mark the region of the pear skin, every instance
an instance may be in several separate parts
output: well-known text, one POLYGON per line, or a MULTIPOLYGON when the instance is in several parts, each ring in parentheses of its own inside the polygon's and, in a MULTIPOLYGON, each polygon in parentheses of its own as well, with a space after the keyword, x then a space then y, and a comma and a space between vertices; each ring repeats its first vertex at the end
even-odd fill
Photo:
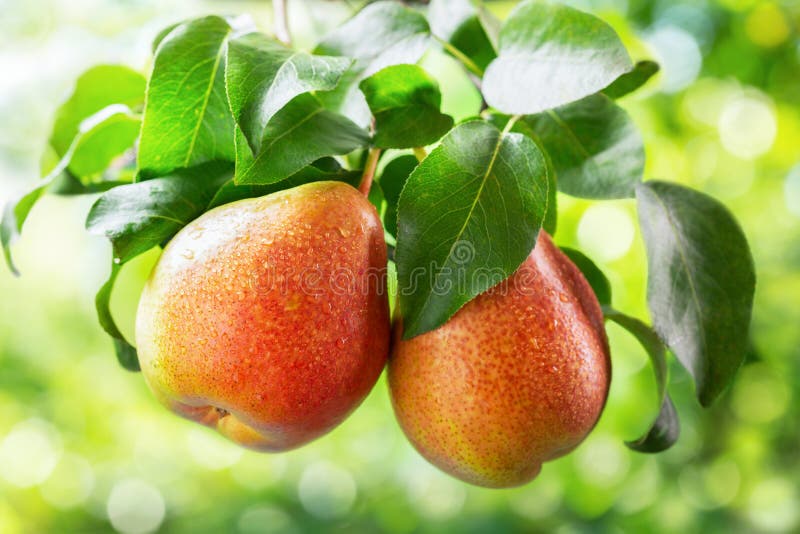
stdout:
POLYGON ((281 451, 298 447, 330 431, 360 404, 378 379, 387 359, 390 329, 385 273, 387 258, 383 230, 374 207, 355 188, 339 182, 315 182, 259 198, 243 200, 214 208, 186 226, 169 242, 144 288, 137 315, 136 338, 141 368, 148 385, 158 399, 175 413, 213 428, 234 441, 256 450, 281 451))
POLYGON ((476 485, 495 488, 519 486, 533 479, 540 471, 542 463, 559 457, 574 449, 595 426, 607 398, 611 373, 608 345, 600 305, 580 271, 554 244, 543 230, 535 248, 513 276, 466 304, 441 327, 408 340, 402 340, 402 323, 395 324, 395 341, 389 361, 388 374, 391 399, 399 424, 416 449, 430 462, 455 477, 476 485))

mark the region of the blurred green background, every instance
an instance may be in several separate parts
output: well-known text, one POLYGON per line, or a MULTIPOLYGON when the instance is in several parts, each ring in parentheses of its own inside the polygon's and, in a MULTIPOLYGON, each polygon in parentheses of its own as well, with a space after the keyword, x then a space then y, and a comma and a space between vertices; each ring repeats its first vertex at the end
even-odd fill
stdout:
MULTIPOLYGON (((139 375, 121 370, 94 316, 93 296, 107 274, 108 244, 84 232, 83 219, 93 199, 48 197, 35 208, 15 251, 21 279, 0 268, 0 532, 297 532, 325 530, 367 532, 797 532, 800 527, 800 130, 800 2, 745 0, 689 1, 589 0, 571 3, 601 14, 617 28, 636 59, 655 57, 664 71, 641 92, 622 101, 642 130, 648 148, 648 176, 683 182, 719 197, 738 216, 753 247, 758 273, 751 353, 734 386, 711 410, 699 409, 687 374, 673 364, 671 390, 684 424, 681 439, 673 449, 655 457, 632 452, 622 442, 639 436, 656 410, 652 373, 645 355, 626 334, 610 325, 614 375, 608 406, 596 430, 571 456, 546 465, 540 477, 523 488, 502 491, 473 488, 441 474, 419 457, 397 429, 383 379, 358 411, 331 434, 290 454, 263 455, 241 450, 206 429, 172 416, 153 400, 139 375)), ((146 70, 151 38, 166 24, 200 13, 250 13, 264 30, 271 28, 269 2, 120 0, 0 0, 0 202, 36 180, 54 111, 82 70, 97 63, 122 63, 146 70)), ((644 292, 646 265, 632 201, 593 203, 562 197, 557 243, 579 247, 596 260, 612 280, 615 307, 646 319, 644 292)), ((358 3, 290 0, 291 27, 300 46, 308 47, 333 24, 349 15, 358 3)), ((452 59, 431 51, 422 64, 443 81, 444 109, 460 119, 478 111, 478 96, 452 59)), ((112 305, 130 334, 137 291, 156 255, 150 254, 129 265, 112 305)), ((498 2, 491 5, 501 16, 512 3, 498 2)))

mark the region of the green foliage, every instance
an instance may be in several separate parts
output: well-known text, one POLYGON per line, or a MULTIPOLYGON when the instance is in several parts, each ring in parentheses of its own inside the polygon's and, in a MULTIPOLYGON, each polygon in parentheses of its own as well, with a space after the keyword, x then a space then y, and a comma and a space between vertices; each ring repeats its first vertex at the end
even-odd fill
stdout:
POLYGON ((486 9, 483 5, 469 0, 431 0, 428 15, 432 33, 435 37, 452 46, 448 51, 450 53, 465 56, 471 61, 477 72, 482 72, 497 57, 496 46, 499 23, 486 9))
POLYGON ((126 341, 123 335, 120 331, 111 313, 110 306, 111 295, 116 281, 120 271, 120 265, 117 261, 112 264, 110 275, 107 280, 98 291, 95 298, 95 304, 98 320, 103 329, 112 339, 119 364, 124 368, 131 371, 140 371, 137 353, 135 348, 126 341))
POLYGON ((102 195, 92 207, 87 217, 86 226, 90 233, 107 237, 112 243, 115 264, 123 264, 135 257, 171 239, 181 228, 204 212, 217 191, 230 177, 232 168, 226 164, 204 164, 193 168, 177 170, 171 175, 115 188, 102 195))
MULTIPOLYGON (((632 198, 636 200, 649 263, 647 298, 654 328, 610 308, 606 316, 631 332, 647 351, 655 370, 660 412, 647 434, 629 446, 647 453, 667 449, 678 437, 676 409, 667 395, 666 344, 692 376, 702 405, 708 405, 729 385, 744 358, 753 300, 754 271, 745 235, 720 203, 688 188, 664 182, 642 181, 645 167, 643 141, 628 113, 613 101, 645 85, 660 67, 648 59, 632 65, 623 43, 608 23, 562 4, 525 0, 500 24, 483 5, 469 0, 433 0, 427 11, 390 1, 373 2, 324 37, 311 53, 294 50, 261 33, 235 31, 233 20, 211 15, 170 26, 156 36, 152 69, 147 78, 124 66, 99 66, 85 72, 57 114, 50 141, 59 160, 53 171, 4 208, 0 234, 6 261, 15 272, 10 249, 32 208, 44 194, 76 195, 103 192, 88 215, 87 229, 110 239, 117 263, 96 298, 97 318, 114 340, 120 362, 129 370, 137 367, 134 349, 125 341, 111 313, 111 295, 122 265, 143 252, 164 244, 188 222, 213 207, 315 181, 336 180, 356 185, 386 149, 436 146, 420 163, 414 156, 391 154, 368 194, 382 216, 389 242, 395 236, 400 309, 407 339, 439 327, 467 302, 512 274, 533 248, 540 229, 556 232, 558 192, 593 200, 632 198), (440 46, 463 66, 489 109, 475 109, 473 118, 455 126, 452 118, 441 112, 442 90, 453 80, 435 79, 416 64, 429 49, 440 46), (134 160, 138 172, 134 184, 127 173, 134 160)), ((600 301, 610 307, 611 287, 601 270, 578 250, 564 249, 585 274, 600 301)))
POLYGON ((655 75, 659 72, 660 66, 656 62, 649 60, 643 60, 636 63, 631 71, 623 74, 607 87, 602 92, 610 98, 616 99, 621 98, 635 91, 644 85, 655 75))
POLYGON ((667 393, 668 369, 664 344, 655 332, 648 325, 637 319, 608 308, 605 312, 605 317, 623 327, 636 338, 648 354, 655 374, 659 411, 656 418, 648 430, 640 439, 626 443, 630 448, 637 451, 651 453, 661 452, 674 445, 680 435, 680 427, 677 413, 674 404, 667 393))
POLYGON ((441 138, 453 126, 453 120, 450 116, 440 113, 441 95, 438 85, 423 69, 414 65, 396 65, 384 69, 363 80, 359 85, 367 101, 375 121, 373 141, 374 145, 381 148, 411 148, 429 145, 441 138))
POLYGON ((301 185, 307 183, 319 181, 342 181, 356 187, 361 177, 361 173, 347 170, 341 167, 335 159, 329 157, 318 160, 282 181, 274 184, 262 185, 256 185, 236 184, 235 179, 231 178, 218 189, 208 205, 208 209, 239 200, 264 196, 271 193, 301 185))
POLYGON ((396 237, 397 233, 397 208, 402 190, 410 175, 418 165, 418 161, 416 157, 412 155, 404 155, 391 160, 385 167, 379 179, 379 184, 384 196, 387 206, 386 211, 383 217, 384 225, 387 232, 396 237))
POLYGON ((610 306, 612 293, 611 288, 611 284, 605 275, 588 256, 578 250, 567 247, 561 247, 561 249, 580 270, 592 288, 599 303, 603 306, 610 306))
POLYGON ((149 80, 138 154, 139 175, 142 180, 166 175, 176 169, 191 167, 212 160, 234 160, 233 122, 225 92, 225 50, 231 28, 223 18, 210 16, 184 23, 168 34, 158 47, 149 80))
POLYGON ((403 314, 405 338, 410 338, 438 327, 467 302, 512 274, 533 249, 547 206, 547 168, 544 157, 533 142, 523 135, 500 130, 488 122, 471 120, 453 129, 410 175, 400 197, 398 209, 397 262, 400 305, 403 314))
POLYGON ((227 93, 233 115, 239 128, 243 133, 254 153, 259 153, 268 123, 272 117, 294 98, 307 92, 333 90, 352 62, 347 58, 317 56, 294 51, 260 33, 250 33, 231 40, 228 44, 226 76, 227 93))
POLYGON ((697 396, 704 406, 710 405, 729 384, 745 358, 755 286, 754 265, 745 236, 730 212, 720 203, 709 196, 676 184, 649 180, 636 188, 640 222, 647 251, 649 269, 647 298, 656 330, 693 377, 697 386, 697 396))
POLYGON ((559 190, 572 196, 597 199, 633 198, 635 185, 642 179, 645 161, 643 142, 636 127, 626 112, 603 94, 596 94, 573 103, 537 114, 523 117, 523 122, 532 130, 532 135, 548 153, 556 173, 559 190))
POLYGON ((534 114, 578 100, 603 89, 632 67, 627 51, 612 28, 598 18, 566 6, 535 0, 526 0, 518 5, 504 23, 500 32, 498 58, 487 67, 483 82, 483 91, 487 102, 502 112, 512 114, 534 114))
POLYGON ((101 65, 89 69, 77 79, 73 93, 60 107, 56 114, 49 142, 60 158, 66 154, 83 121, 90 116, 111 105, 120 104, 135 109, 143 105, 146 85, 146 79, 142 74, 127 67, 116 65, 101 65))
POLYGON ((370 113, 363 94, 358 90, 358 84, 363 78, 371 75, 386 67, 399 64, 417 62, 423 55, 430 39, 428 23, 423 14, 392 1, 380 1, 369 4, 352 18, 324 37, 313 51, 317 54, 352 57, 355 62, 336 90, 321 96, 326 106, 347 116, 359 125, 367 126, 370 120, 370 113))
POLYGON ((365 145, 369 139, 368 133, 342 115, 327 110, 314 95, 304 94, 294 99, 275 115, 265 129, 260 149, 254 157, 241 130, 236 129, 236 168, 235 183, 240 184, 271 184, 283 180, 319 158, 327 156, 346 154, 365 145))

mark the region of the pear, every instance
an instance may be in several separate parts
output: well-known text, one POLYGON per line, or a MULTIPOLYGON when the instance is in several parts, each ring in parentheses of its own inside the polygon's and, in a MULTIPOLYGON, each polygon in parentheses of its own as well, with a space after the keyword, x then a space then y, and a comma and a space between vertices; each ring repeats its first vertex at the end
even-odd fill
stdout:
POLYGON ((580 271, 554 244, 543 230, 533 251, 510 278, 467 303, 441 327, 408 340, 402 340, 402 321, 395 324, 395 342, 389 359, 388 377, 391 399, 399 424, 415 448, 435 466, 464 481, 484 487, 512 487, 531 481, 540 471, 542 463, 559 457, 573 450, 595 426, 606 401, 611 375, 608 345, 600 305, 580 271))
POLYGON ((184 227, 167 245, 143 290, 137 314, 136 339, 143 376, 156 397, 175 413, 213 428, 243 446, 262 451, 281 451, 297 447, 328 432, 347 417, 368 394, 385 366, 391 336, 385 274, 387 257, 383 231, 375 209, 359 191, 341 182, 315 182, 259 198, 237 201, 211 210, 184 227))

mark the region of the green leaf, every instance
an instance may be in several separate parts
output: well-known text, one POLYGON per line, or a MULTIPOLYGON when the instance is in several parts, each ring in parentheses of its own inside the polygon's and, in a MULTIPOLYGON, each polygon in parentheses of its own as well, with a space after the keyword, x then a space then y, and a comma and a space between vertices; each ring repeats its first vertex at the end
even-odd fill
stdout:
POLYGON ((534 142, 524 135, 508 132, 510 125, 502 132, 489 122, 471 121, 457 125, 419 165, 408 178, 399 200, 398 234, 396 256, 405 337, 410 338, 438 327, 467 302, 512 274, 533 249, 547 206, 547 166, 543 155, 534 142))
POLYGON ((158 48, 148 86, 138 157, 140 180, 166 175, 175 169, 191 167, 205 162, 219 160, 234 161, 234 121, 227 103, 224 75, 226 42, 231 29, 224 19, 212 15, 182 24, 168 34, 158 48))
MULTIPOLYGON (((94 177, 106 169, 116 157, 122 154, 133 146, 139 134, 141 123, 140 118, 132 114, 126 106, 117 104, 108 107, 82 122, 80 126, 80 135, 77 145, 68 165, 69 172, 78 178, 90 178, 94 177)), ((91 182, 98 180, 84 180, 91 182)))
POLYGON ((136 349, 127 342, 115 323, 110 310, 110 300, 115 282, 121 268, 121 264, 113 263, 110 275, 108 279, 99 290, 95 298, 95 304, 98 320, 102 327, 113 339, 116 354, 119 362, 123 368, 132 371, 140 371, 136 349))
MULTIPOLYGON (((78 158, 84 168, 96 168, 103 165, 107 165, 115 154, 110 148, 125 150, 117 137, 110 138, 109 146, 100 152, 96 151, 96 146, 102 142, 103 137, 99 137, 100 133, 109 134, 119 134, 120 130, 113 126, 118 125, 121 116, 124 124, 130 124, 130 110, 124 106, 114 104, 95 113, 80 124, 78 132, 74 138, 70 147, 49 174, 41 180, 31 189, 12 199, 4 206, 0 228, 0 240, 6 262, 12 272, 18 276, 19 272, 14 264, 10 248, 18 239, 25 221, 36 202, 52 188, 60 188, 65 185, 63 179, 73 159, 78 158), (84 142, 87 138, 91 142, 84 142)), ((79 182, 89 192, 96 188, 104 187, 102 181, 86 185, 79 182)), ((135 136, 127 139, 131 144, 135 140, 135 136)), ((57 193, 64 194, 59 189, 57 193)))
POLYGON ((312 94, 301 94, 275 114, 265 129, 260 150, 254 157, 242 131, 236 127, 236 184, 255 184, 262 185, 276 183, 288 177, 314 161, 326 156, 346 154, 369 143, 369 134, 345 117, 325 109, 312 94))
POLYGON ((639 183, 636 191, 640 223, 647 253, 649 274, 647 288, 647 298, 655 329, 695 380, 699 400, 704 407, 710 405, 730 383, 745 357, 755 286, 754 265, 745 236, 734 218, 722 204, 709 196, 677 184, 657 181, 639 183))
POLYGON ((496 34, 499 24, 482 5, 471 0, 432 0, 429 5, 428 18, 433 35, 452 46, 469 59, 482 71, 497 57, 495 45, 497 38, 496 34))
POLYGON ((348 58, 319 56, 294 51, 260 33, 250 33, 228 41, 226 76, 227 94, 234 117, 254 153, 259 152, 266 125, 277 112, 298 95, 313 91, 324 91, 334 89, 352 62, 348 58))
POLYGON ((644 172, 645 156, 643 141, 636 126, 625 111, 604 95, 598 94, 564 106, 538 114, 524 117, 521 122, 530 127, 532 134, 548 154, 556 172, 559 190, 572 196, 595 199, 630 198, 634 196, 636 184, 641 181, 644 172))
POLYGON ((365 96, 375 121, 374 145, 381 148, 410 148, 432 144, 444 135, 453 125, 453 120, 450 116, 440 113, 441 98, 438 83, 421 68, 415 65, 404 64, 388 67, 363 80, 359 86, 365 96))
POLYGON ((613 99, 617 99, 635 91, 641 87, 660 70, 659 64, 654 61, 644 60, 636 63, 631 71, 621 75, 610 85, 603 90, 604 94, 613 99))
POLYGON ((164 243, 188 223, 203 213, 216 192, 231 177, 231 164, 214 162, 187 169, 176 170, 172 175, 118 187, 103 194, 92 207, 87 217, 86 226, 90 233, 107 237, 112 243, 115 262, 123 264, 136 256, 164 243))
POLYGON ((542 152, 545 158, 548 170, 547 174, 548 180, 548 194, 547 209, 544 221, 542 226, 545 231, 552 236, 556 234, 558 216, 557 201, 557 178, 552 161, 549 155, 544 149, 536 133, 524 120, 514 119, 516 122, 513 121, 511 116, 493 113, 484 114, 487 120, 494 124, 499 128, 503 128, 511 122, 512 126, 511 131, 525 135, 533 141, 542 152))
POLYGON ((605 308, 605 317, 623 327, 637 339, 650 357, 656 379, 659 413, 647 432, 637 440, 625 443, 629 447, 640 452, 653 453, 661 452, 671 447, 678 439, 680 432, 680 426, 678 416, 674 406, 667 393, 668 373, 666 358, 666 352, 663 342, 649 326, 637 319, 611 309, 605 308))
POLYGON ((535 0, 529 0, 519 4, 504 23, 500 33, 498 58, 487 67, 483 81, 483 94, 490 105, 505 113, 514 114, 534 114, 575 101, 600 91, 632 67, 628 54, 614 30, 600 19, 567 6, 535 0))
POLYGON ((323 158, 302 169, 288 178, 275 184, 263 185, 237 185, 233 179, 228 180, 215 194, 209 204, 208 209, 239 200, 264 196, 279 191, 295 187, 307 183, 321 181, 341 181, 357 187, 361 177, 361 171, 349 171, 340 167, 334 158, 323 158))
POLYGON ((378 182, 383 192, 387 204, 385 212, 383 216, 384 227, 387 232, 393 236, 397 236, 397 208, 401 192, 409 176, 418 165, 418 161, 416 157, 412 155, 402 155, 392 160, 384 167, 383 171, 380 175, 378 182))
POLYGON ((600 304, 604 306, 611 306, 611 286, 609 281, 605 275, 590 258, 578 250, 566 247, 560 247, 561 249, 580 270, 592 288, 600 304))
POLYGON ((73 92, 57 111, 50 139, 50 143, 59 157, 64 157, 78 132, 82 122, 99 111, 114 104, 122 104, 133 110, 144 103, 146 81, 143 75, 127 67, 116 65, 103 65, 90 68, 78 78, 73 92))
POLYGON ((361 80, 388 66, 406 63, 416 63, 422 56, 431 40, 427 21, 422 14, 396 2, 388 1, 371 2, 350 19, 327 35, 314 50, 314 54, 352 57, 355 62, 335 90, 319 95, 326 107, 345 115, 362 127, 368 127, 370 120, 370 112, 363 94, 357 88, 361 80))

